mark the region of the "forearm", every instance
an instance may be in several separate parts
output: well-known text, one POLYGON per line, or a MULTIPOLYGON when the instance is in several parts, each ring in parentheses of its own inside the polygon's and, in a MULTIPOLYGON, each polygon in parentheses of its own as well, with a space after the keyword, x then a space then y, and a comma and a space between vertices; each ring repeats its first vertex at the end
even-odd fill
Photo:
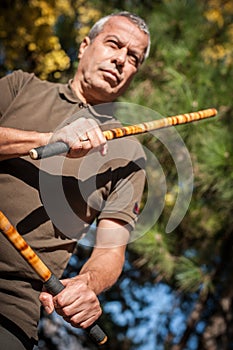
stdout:
POLYGON ((121 221, 104 219, 99 222, 97 231, 96 246, 93 251, 89 260, 85 263, 78 276, 61 281, 65 287, 61 293, 54 297, 44 291, 40 295, 40 301, 50 314, 54 309, 54 305, 57 312, 64 317, 65 315, 65 320, 75 326, 84 328, 89 327, 92 323, 98 319, 101 313, 101 309, 97 295, 109 288, 115 283, 121 273, 124 264, 126 244, 130 234, 121 221), (114 239, 117 235, 118 239, 114 239), (118 237, 121 237, 120 242, 118 237))
POLYGON ((2 160, 21 156, 28 155, 30 149, 44 145, 48 143, 50 138, 52 134, 50 133, 40 133, 33 131, 27 131, 16 129, 10 128, 0 127, 0 160, 2 160))
POLYGON ((120 247, 120 253, 119 248, 115 250, 106 248, 102 249, 98 248, 94 249, 93 253, 91 257, 82 268, 78 277, 85 281, 90 289, 94 291, 96 295, 108 289, 116 282, 122 271, 123 266, 124 262, 124 257, 125 247, 120 247))

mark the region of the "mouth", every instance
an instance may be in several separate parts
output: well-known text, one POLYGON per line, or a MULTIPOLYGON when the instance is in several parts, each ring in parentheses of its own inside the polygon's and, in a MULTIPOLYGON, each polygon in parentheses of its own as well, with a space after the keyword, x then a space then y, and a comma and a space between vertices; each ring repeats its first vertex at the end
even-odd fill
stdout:
POLYGON ((105 79, 109 81, 110 83, 114 83, 114 85, 118 85, 120 82, 120 78, 117 72, 113 70, 107 69, 106 69, 101 70, 103 71, 105 79))

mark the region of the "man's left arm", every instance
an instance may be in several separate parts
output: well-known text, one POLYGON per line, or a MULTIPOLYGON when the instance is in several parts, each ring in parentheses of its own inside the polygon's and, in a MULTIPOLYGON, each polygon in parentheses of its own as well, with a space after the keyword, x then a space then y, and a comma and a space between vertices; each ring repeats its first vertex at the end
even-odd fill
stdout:
POLYGON ((97 296, 99 294, 113 285, 121 274, 125 259, 125 251, 129 236, 129 231, 126 224, 123 221, 107 219, 101 219, 98 225, 97 232, 96 245, 88 261, 85 263, 78 276, 70 279, 62 280, 63 285, 67 288, 54 297, 45 292, 40 293, 40 301, 48 313, 51 313, 55 307, 56 312, 62 316, 65 320, 74 326, 84 328, 88 327, 99 318, 102 312, 97 296))

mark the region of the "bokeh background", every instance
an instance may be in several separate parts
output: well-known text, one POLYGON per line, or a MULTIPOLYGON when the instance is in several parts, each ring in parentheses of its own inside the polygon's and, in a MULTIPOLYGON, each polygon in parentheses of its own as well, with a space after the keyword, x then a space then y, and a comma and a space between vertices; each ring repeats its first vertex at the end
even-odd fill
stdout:
MULTIPOLYGON (((103 308, 103 315, 100 321, 110 338, 106 349, 137 350, 233 350, 233 254, 233 157, 232 153, 233 137, 233 0, 145 0, 109 1, 61 0, 0 0, 0 77, 18 68, 33 73, 42 79, 65 83, 72 77, 77 67, 77 52, 79 44, 94 22, 104 15, 121 10, 131 11, 143 17, 150 27, 152 44, 150 56, 144 64, 128 92, 119 101, 132 103, 158 111, 163 117, 213 107, 218 110, 218 115, 213 119, 186 126, 179 126, 179 133, 183 139, 192 159, 194 180, 192 199, 184 220, 168 235, 165 228, 182 184, 178 183, 176 168, 169 152, 150 135, 141 136, 140 140, 145 147, 155 154, 166 176, 167 191, 163 211, 158 220, 148 232, 128 246, 126 264, 119 282, 100 297, 103 308)), ((82 331, 69 327, 57 315, 47 317, 41 313, 39 350, 83 350, 95 348, 82 331)), ((81 244, 72 258, 64 276, 72 276, 88 257, 90 249, 81 244)), ((155 172, 155 193, 157 187, 155 172)))

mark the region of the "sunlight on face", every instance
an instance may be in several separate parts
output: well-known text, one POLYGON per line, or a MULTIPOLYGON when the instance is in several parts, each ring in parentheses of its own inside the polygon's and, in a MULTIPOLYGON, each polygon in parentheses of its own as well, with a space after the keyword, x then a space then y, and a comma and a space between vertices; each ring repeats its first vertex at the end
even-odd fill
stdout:
POLYGON ((114 100, 126 90, 143 60, 148 43, 148 36, 135 25, 126 18, 117 16, 110 19, 105 25, 102 32, 91 42, 87 36, 80 47, 79 57, 80 61, 77 76, 80 82, 79 85, 81 93, 85 98, 87 102, 95 103, 106 102, 110 102, 114 100))

